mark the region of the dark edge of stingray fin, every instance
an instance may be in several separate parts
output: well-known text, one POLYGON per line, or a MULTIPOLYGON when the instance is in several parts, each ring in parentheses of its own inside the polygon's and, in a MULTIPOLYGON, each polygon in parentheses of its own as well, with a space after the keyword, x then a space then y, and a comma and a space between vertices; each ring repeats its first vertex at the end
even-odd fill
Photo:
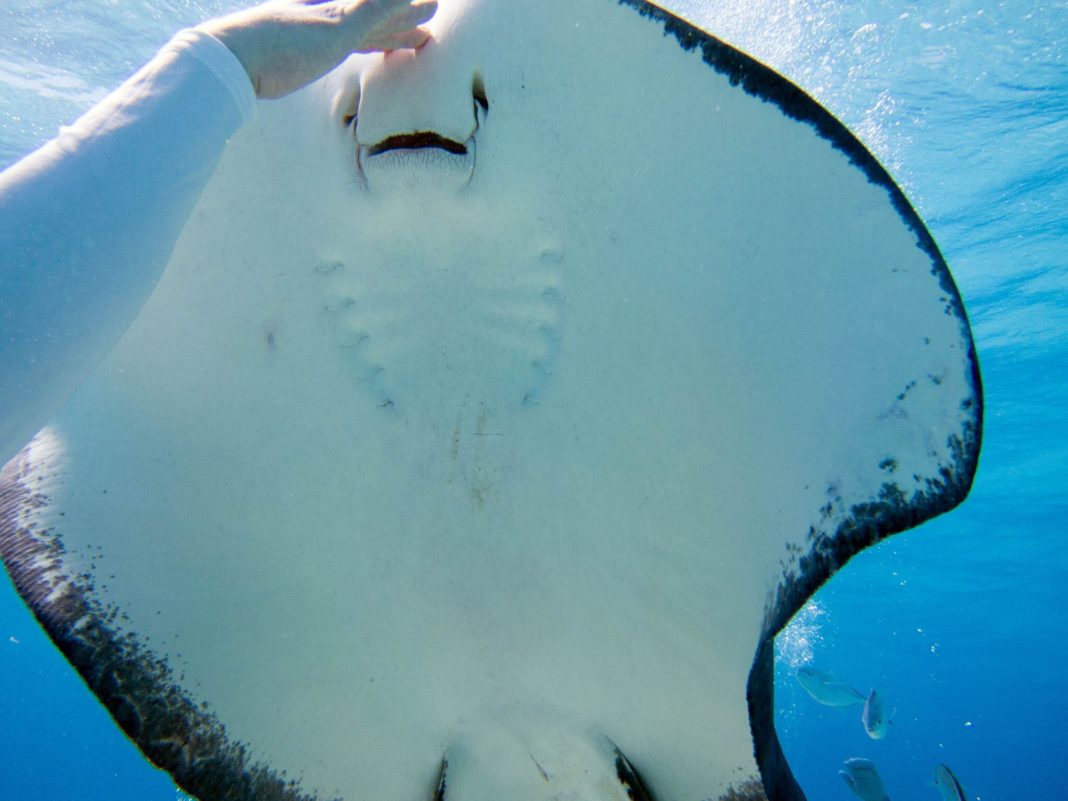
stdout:
POLYGON ((153 764, 169 773, 180 788, 198 798, 234 801, 320 801, 320 796, 304 792, 295 780, 252 760, 245 745, 231 739, 222 723, 205 705, 201 705, 180 688, 169 665, 122 629, 121 614, 94 601, 90 577, 63 574, 61 560, 64 550, 61 535, 53 529, 35 529, 24 517, 25 512, 47 506, 50 498, 33 484, 43 466, 31 463, 29 445, 0 470, 0 556, 18 592, 47 634, 123 731, 153 764))
POLYGON ((966 359, 970 373, 971 397, 964 401, 964 410, 971 415, 960 435, 952 438, 953 465, 940 467, 940 478, 929 480, 927 491, 908 497, 894 484, 884 484, 877 498, 852 507, 850 516, 832 532, 810 530, 811 551, 801 559, 798 576, 783 581, 766 616, 747 684, 747 699, 756 760, 769 801, 806 801, 786 761, 774 725, 774 638, 813 593, 855 554, 889 536, 915 526, 949 510, 964 500, 974 479, 981 442, 983 409, 979 365, 962 299, 934 239, 898 185, 878 160, 837 118, 789 80, 762 63, 646 0, 615 0, 663 26, 664 35, 674 37, 685 51, 698 50, 706 63, 746 93, 779 108, 787 116, 809 126, 841 152, 875 185, 882 186, 905 225, 915 234, 917 247, 930 257, 932 274, 936 276, 961 330, 961 340, 967 343, 966 359))

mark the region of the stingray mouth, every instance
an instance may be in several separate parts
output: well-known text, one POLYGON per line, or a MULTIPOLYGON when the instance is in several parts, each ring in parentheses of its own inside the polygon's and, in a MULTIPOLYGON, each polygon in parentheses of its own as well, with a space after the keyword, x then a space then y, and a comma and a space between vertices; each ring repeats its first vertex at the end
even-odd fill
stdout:
POLYGON ((392 151, 401 150, 439 149, 451 154, 463 156, 467 154, 468 148, 466 144, 452 140, 430 131, 423 131, 414 133, 402 134, 390 136, 376 144, 370 145, 366 147, 367 156, 375 156, 392 151))
POLYGON ((363 186, 370 190, 404 189, 415 190, 439 189, 460 190, 471 181, 475 164, 475 132, 464 142, 448 138, 434 131, 418 131, 394 134, 374 143, 357 145, 357 170, 363 186))

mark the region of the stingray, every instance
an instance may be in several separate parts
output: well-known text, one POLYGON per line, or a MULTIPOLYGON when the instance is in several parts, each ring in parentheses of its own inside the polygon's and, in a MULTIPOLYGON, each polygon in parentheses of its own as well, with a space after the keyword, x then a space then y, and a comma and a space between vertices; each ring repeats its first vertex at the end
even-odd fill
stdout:
POLYGON ((185 229, 157 289, 124 337, 59 416, 3 470, 0 551, 19 592, 71 663, 141 751, 198 799, 485 800, 803 798, 779 746, 773 722, 773 637, 816 589, 859 550, 955 506, 968 493, 978 455, 981 404, 977 363, 962 303, 933 239, 885 169, 839 121, 779 74, 648 2, 604 0, 445 0, 421 52, 357 57, 298 94, 268 105, 234 138, 185 229))

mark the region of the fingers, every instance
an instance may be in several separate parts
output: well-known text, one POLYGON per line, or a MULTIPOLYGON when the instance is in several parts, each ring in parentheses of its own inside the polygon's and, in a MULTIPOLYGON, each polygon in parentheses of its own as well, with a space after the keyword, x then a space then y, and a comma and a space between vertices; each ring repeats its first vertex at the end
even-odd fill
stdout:
POLYGON ((375 37, 373 41, 367 41, 359 52, 369 52, 378 50, 417 49, 423 45, 430 37, 430 31, 420 27, 385 36, 375 37))
POLYGON ((367 25, 369 28, 387 33, 393 33, 414 28, 428 21, 437 10, 437 0, 365 0, 347 4, 341 14, 356 25, 367 25))
POLYGON ((437 10, 437 0, 365 0, 365 2, 349 5, 345 12, 356 36, 355 52, 369 52, 379 50, 414 49, 422 46, 430 37, 430 32, 420 26, 431 18, 437 10))
POLYGON ((437 11, 438 5, 437 0, 416 0, 402 3, 400 13, 392 15, 391 22, 396 25, 398 30, 405 30, 416 27, 429 21, 437 11))
POLYGON ((203 23, 200 28, 226 44, 245 68, 259 97, 281 97, 313 81, 338 65, 351 53, 416 48, 426 43, 431 33, 421 26, 437 12, 437 0, 275 0, 250 9, 203 23))

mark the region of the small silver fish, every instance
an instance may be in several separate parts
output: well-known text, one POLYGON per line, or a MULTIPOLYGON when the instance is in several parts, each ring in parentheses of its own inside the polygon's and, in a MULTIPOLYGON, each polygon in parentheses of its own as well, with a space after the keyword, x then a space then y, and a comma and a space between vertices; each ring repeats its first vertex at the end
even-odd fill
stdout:
POLYGON ((965 801, 965 795, 962 787, 958 779, 949 767, 944 764, 939 764, 935 770, 935 785, 938 790, 943 801, 965 801))
POLYGON ((882 700, 873 689, 865 701, 861 716, 861 720, 865 730, 869 737, 876 740, 883 739, 887 732, 890 722, 886 715, 882 700))
POLYGON ((844 762, 839 774, 852 792, 864 801, 889 801, 881 779, 873 763, 869 760, 861 758, 851 758, 844 762))
POLYGON ((854 688, 844 683, 832 674, 828 672, 809 667, 802 667, 797 672, 797 679, 800 684, 814 700, 823 705, 834 707, 846 707, 865 703, 865 696, 854 688))

